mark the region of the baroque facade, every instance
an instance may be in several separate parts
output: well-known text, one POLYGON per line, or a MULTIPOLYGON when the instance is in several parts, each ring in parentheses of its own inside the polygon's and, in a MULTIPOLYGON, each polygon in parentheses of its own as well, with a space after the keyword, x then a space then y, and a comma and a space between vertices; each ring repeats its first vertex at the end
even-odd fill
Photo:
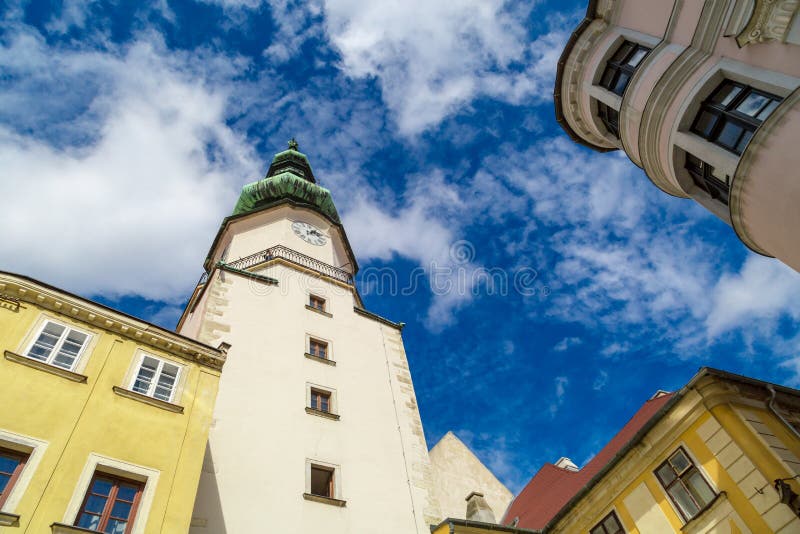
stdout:
POLYGON ((578 533, 597 534, 641 533, 792 534, 800 531, 800 391, 705 367, 680 390, 672 393, 660 391, 647 401, 618 433, 581 469, 564 457, 554 464, 545 464, 517 496, 499 524, 471 520, 447 519, 434 528, 434 534, 487 534, 499 532, 522 534, 578 533))
POLYGON ((701 0, 679 1, 649 0, 591 0, 584 19, 571 36, 559 62, 554 97, 557 120, 574 141, 601 152, 620 149, 665 193, 682 198, 692 198, 734 228, 741 241, 754 252, 774 257, 800 271, 800 243, 794 234, 800 223, 800 183, 794 170, 800 167, 800 151, 794 150, 800 131, 800 25, 799 0, 701 0))
POLYGON ((1 532, 75 534, 100 531, 118 534, 175 533, 188 530, 220 375, 226 357, 224 352, 29 278, 0 271, 0 344, 4 353, 0 365, 0 521, 1 532))

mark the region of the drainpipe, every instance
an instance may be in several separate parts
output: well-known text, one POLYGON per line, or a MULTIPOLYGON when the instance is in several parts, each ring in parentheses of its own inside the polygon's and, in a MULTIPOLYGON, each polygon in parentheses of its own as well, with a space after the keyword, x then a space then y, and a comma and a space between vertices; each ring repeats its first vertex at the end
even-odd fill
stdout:
POLYGON ((768 408, 784 425, 789 431, 792 434, 800 441, 800 432, 785 419, 782 414, 779 413, 775 407, 775 402, 777 393, 775 389, 772 384, 767 384, 767 388, 771 395, 770 399, 768 403, 768 408))

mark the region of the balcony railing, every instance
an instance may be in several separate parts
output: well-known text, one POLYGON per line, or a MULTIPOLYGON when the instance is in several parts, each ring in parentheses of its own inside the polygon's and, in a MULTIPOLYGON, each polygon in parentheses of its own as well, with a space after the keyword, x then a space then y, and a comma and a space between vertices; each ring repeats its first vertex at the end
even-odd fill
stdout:
POLYGON ((241 270, 245 270, 266 262, 276 259, 281 259, 350 285, 353 285, 353 276, 348 272, 296 251, 281 245, 277 245, 268 249, 234 261, 226 262, 226 266, 241 270))

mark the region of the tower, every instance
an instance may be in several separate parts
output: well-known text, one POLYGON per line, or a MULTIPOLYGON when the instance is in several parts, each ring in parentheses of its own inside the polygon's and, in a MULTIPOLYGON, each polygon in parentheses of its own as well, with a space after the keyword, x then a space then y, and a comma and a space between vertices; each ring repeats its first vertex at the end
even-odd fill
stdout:
POLYGON ((265 178, 244 187, 232 215, 223 220, 204 265, 206 273, 194 292, 178 326, 178 332, 208 343, 230 345, 196 500, 191 532, 216 534, 250 532, 317 533, 422 533, 439 520, 426 444, 398 324, 365 310, 352 279, 359 268, 329 191, 318 185, 308 160, 293 140, 288 149, 275 156, 265 178))

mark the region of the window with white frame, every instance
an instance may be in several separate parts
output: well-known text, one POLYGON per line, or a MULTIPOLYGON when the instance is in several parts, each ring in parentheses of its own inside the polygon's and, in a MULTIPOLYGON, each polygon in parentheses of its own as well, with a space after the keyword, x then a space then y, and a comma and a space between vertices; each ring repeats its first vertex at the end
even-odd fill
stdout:
POLYGON ((177 388, 181 367, 150 355, 145 354, 141 358, 129 388, 134 392, 168 402, 172 402, 177 388))
POLYGON ((25 355, 26 357, 68 370, 73 370, 82 352, 87 345, 91 337, 89 334, 66 326, 56 322, 48 320, 43 325, 25 355))

